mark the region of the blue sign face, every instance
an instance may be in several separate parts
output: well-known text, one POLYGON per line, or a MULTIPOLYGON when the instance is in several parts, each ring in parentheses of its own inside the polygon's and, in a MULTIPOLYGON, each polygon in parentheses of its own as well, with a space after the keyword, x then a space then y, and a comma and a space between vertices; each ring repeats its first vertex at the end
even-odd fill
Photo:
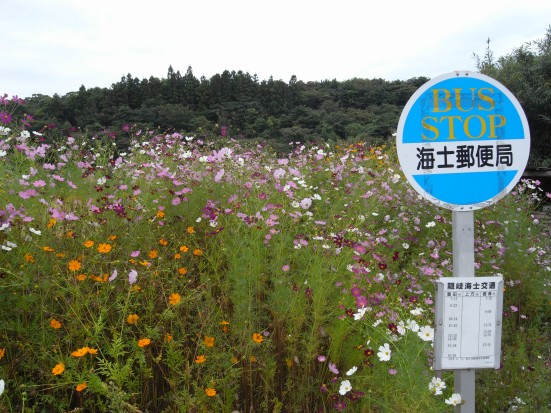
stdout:
POLYGON ((471 72, 454 72, 433 79, 421 87, 408 102, 400 118, 397 134, 397 146, 399 161, 408 180, 419 193, 432 202, 452 210, 477 209, 494 203, 514 187, 525 169, 529 154, 530 138, 527 121, 519 102, 503 85, 484 75, 471 72))

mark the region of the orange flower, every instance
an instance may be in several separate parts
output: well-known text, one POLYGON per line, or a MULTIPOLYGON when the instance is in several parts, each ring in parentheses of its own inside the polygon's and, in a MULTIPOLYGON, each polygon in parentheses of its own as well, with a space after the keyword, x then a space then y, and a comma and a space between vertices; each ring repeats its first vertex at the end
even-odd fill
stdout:
POLYGON ((169 297, 169 304, 174 305, 178 304, 181 300, 181 298, 180 294, 176 293, 172 293, 169 297))
POLYGON ((220 322, 221 327, 224 332, 227 333, 229 329, 229 327, 228 327, 230 323, 227 321, 224 321, 220 322))
POLYGON ((81 263, 77 260, 71 260, 68 265, 69 270, 72 271, 78 271, 80 268, 81 270, 81 263))
POLYGON ((138 341, 138 346, 144 348, 142 347, 148 346, 151 342, 152 341, 148 338, 143 338, 138 341))
POLYGON ((5 355, 5 351, 7 351, 3 348, 0 348, 0 361, 5 355))
POLYGON ((258 343, 262 343, 263 339, 262 335, 258 333, 254 333, 252 337, 254 342, 258 343))
POLYGON ((43 251, 48 252, 52 252, 56 251, 52 248, 48 246, 44 246, 43 248, 42 246, 43 251))
POLYGON ((63 373, 65 369, 65 367, 63 363, 57 363, 52 370, 52 374, 55 375, 59 375, 63 373))
POLYGON ((93 355, 97 353, 98 350, 96 349, 90 348, 86 348, 88 349, 88 353, 93 355))
POLYGON ((203 255, 203 253, 201 249, 195 249, 193 252, 193 253, 195 256, 199 256, 203 255))
POLYGON ((55 256, 59 258, 63 258, 65 255, 65 253, 56 253, 55 256))
POLYGON ((206 356, 204 355, 200 355, 195 358, 195 363, 200 364, 206 361, 206 356))
POLYGON ((89 248, 93 246, 94 245, 94 241, 90 240, 88 240, 84 242, 84 246, 87 248, 89 248))
POLYGON ((158 218, 162 218, 166 215, 165 214, 162 210, 160 210, 156 213, 156 217, 158 218))
POLYGON ((81 357, 85 356, 88 352, 88 347, 85 347, 81 348, 72 352, 71 355, 71 356, 76 357, 81 357))
POLYGON ((186 232, 187 230, 187 233, 191 234, 195 233, 194 227, 192 226, 188 226, 186 232))
POLYGON ((251 363, 255 363, 257 360, 256 356, 252 355, 251 355, 249 359, 251 363))
POLYGON ((164 338, 165 342, 169 343, 170 342, 173 340, 173 336, 171 334, 167 333, 166 332, 164 338))
POLYGON ((108 278, 108 274, 104 274, 104 276, 103 277, 99 276, 92 275, 88 276, 93 280, 97 282, 107 282, 108 278))
POLYGON ((166 246, 168 243, 169 242, 165 239, 161 238, 159 241, 159 244, 163 246, 166 246))
POLYGON ((158 255, 158 254, 157 250, 151 250, 148 255, 149 257, 149 258, 153 259, 157 257, 158 255))
POLYGON ((139 317, 137 314, 132 314, 127 317, 127 323, 130 324, 137 324, 139 317))
POLYGON ((208 347, 213 347, 215 342, 215 337, 205 336, 203 343, 208 347))
POLYGON ((178 273, 181 275, 183 275, 187 274, 188 270, 186 269, 188 268, 182 267, 178 269, 178 273))
POLYGON ((112 246, 110 244, 104 243, 100 243, 97 248, 98 252, 103 253, 108 253, 112 250, 112 246))
POLYGON ((116 235, 112 235, 108 237, 108 240, 112 241, 116 239, 117 237, 116 235))
POLYGON ((144 260, 145 261, 139 261, 140 265, 148 267, 149 265, 150 267, 150 263, 148 261, 144 260))
POLYGON ((181 254, 177 253, 175 254, 174 254, 173 258, 175 259, 179 259, 181 258, 181 254))
POLYGON ((80 274, 76 276, 76 279, 80 281, 84 281, 87 277, 88 276, 84 274, 80 274))
POLYGON ((50 219, 47 225, 47 228, 49 228, 53 227, 56 223, 57 222, 55 218, 50 218, 50 219))
POLYGON ((206 387, 205 392, 208 397, 212 397, 216 395, 217 393, 215 389, 213 388, 207 388, 206 387))
POLYGON ((24 257, 26 262, 32 263, 36 262, 35 261, 33 257, 30 253, 26 253, 24 257))
POLYGON ((87 384, 88 383, 85 382, 77 384, 75 388, 77 392, 80 392, 87 388, 87 384))
POLYGON ((184 252, 184 253, 188 251, 190 249, 187 246, 183 245, 184 246, 180 246, 179 250, 182 252, 184 252))
POLYGON ((50 326, 54 329, 60 329, 62 325, 62 323, 61 322, 55 319, 51 319, 50 322, 50 326))

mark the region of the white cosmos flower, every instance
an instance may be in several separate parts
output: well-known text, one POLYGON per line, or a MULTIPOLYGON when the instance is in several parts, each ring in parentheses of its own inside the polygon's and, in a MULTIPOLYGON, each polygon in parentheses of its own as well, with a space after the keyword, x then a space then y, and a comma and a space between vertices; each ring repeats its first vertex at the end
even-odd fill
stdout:
POLYGON ((401 335, 405 335, 406 331, 406 327, 405 323, 401 320, 398 322, 397 329, 398 333, 401 335))
POLYGON ((354 320, 359 320, 364 317, 365 314, 367 310, 368 309, 362 306, 354 315, 354 320))
POLYGON ((425 226, 428 228, 435 227, 435 225, 436 225, 434 221, 430 221, 432 222, 428 222, 425 226))
POLYGON ((341 384, 339 391, 340 394, 343 395, 347 394, 352 388, 351 384, 349 380, 344 380, 341 384))
POLYGON ((410 310, 410 312, 413 316, 414 315, 418 316, 422 314, 424 310, 422 308, 418 307, 414 308, 416 309, 410 310))
POLYGON ((430 391, 436 395, 441 395, 443 390, 443 389, 447 388, 445 383, 442 379, 434 376, 428 386, 430 391))
POLYGON ((422 326, 417 334, 423 341, 433 341, 434 335, 434 330, 432 327, 428 326, 424 326, 423 327, 422 326))
POLYGON ((41 231, 39 230, 37 230, 31 227, 30 229, 29 227, 29 231, 36 235, 41 235, 41 231))
POLYGON ((388 343, 383 344, 385 345, 379 347, 379 351, 377 354, 378 358, 379 356, 380 361, 389 361, 391 357, 391 350, 388 343))
POLYGON ((411 331, 414 332, 418 332, 420 327, 419 327, 418 323, 414 320, 408 319, 406 322, 406 328, 411 331))
POLYGON ((193 154, 192 153, 192 152, 188 150, 189 151, 184 151, 180 156, 180 158, 185 159, 191 158, 193 154))
POLYGON ((454 393, 447 399, 445 401, 446 404, 456 406, 462 403, 462 399, 460 394, 456 393, 454 393))
POLYGON ((5 383, 3 379, 1 379, 0 382, 0 396, 4 391, 5 387, 5 383))
POLYGON ((353 375, 357 370, 357 366, 354 366, 346 372, 346 375, 349 376, 353 375))

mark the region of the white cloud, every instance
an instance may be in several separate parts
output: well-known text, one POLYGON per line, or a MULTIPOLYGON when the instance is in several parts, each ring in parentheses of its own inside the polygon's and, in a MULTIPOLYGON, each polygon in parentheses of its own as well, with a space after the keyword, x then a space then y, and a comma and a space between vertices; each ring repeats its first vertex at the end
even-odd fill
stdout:
POLYGON ((3 35, 0 74, 5 93, 29 96, 33 93, 60 94, 78 90, 80 85, 107 87, 129 73, 138 78, 165 77, 169 65, 183 73, 191 66, 195 75, 209 77, 224 70, 241 70, 257 75, 262 81, 270 76, 287 82, 294 73, 300 81, 361 78, 406 79, 419 76, 433 77, 457 69, 476 70, 472 52, 482 55, 488 37, 496 57, 506 54, 527 42, 544 36, 551 13, 551 2, 544 0, 527 0, 521 3, 513 0, 466 1, 445 6, 438 0, 370 2, 355 0, 337 3, 333 1, 294 1, 212 0, 194 1, 158 0, 154 2, 98 0, 92 2, 73 0, 7 0, 0 21, 3 35))

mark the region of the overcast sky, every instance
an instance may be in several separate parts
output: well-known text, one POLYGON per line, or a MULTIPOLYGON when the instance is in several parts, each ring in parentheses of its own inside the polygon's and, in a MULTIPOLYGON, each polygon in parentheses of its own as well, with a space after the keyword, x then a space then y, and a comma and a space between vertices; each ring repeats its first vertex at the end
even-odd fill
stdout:
POLYGON ((109 87, 128 73, 140 79, 152 76, 165 79, 169 65, 184 74, 190 65, 196 77, 210 77, 225 70, 241 70, 264 80, 272 76, 287 82, 293 74, 301 81, 344 80, 354 78, 404 80, 420 76, 434 77, 455 70, 476 70, 473 53, 483 56, 488 37, 496 57, 504 55, 530 41, 543 38, 551 22, 551 0, 465 0, 452 2, 443 0, 335 0, 331 1, 281 0, 153 0, 0 0, 0 93, 28 97, 35 93, 64 95, 81 87, 109 87))

